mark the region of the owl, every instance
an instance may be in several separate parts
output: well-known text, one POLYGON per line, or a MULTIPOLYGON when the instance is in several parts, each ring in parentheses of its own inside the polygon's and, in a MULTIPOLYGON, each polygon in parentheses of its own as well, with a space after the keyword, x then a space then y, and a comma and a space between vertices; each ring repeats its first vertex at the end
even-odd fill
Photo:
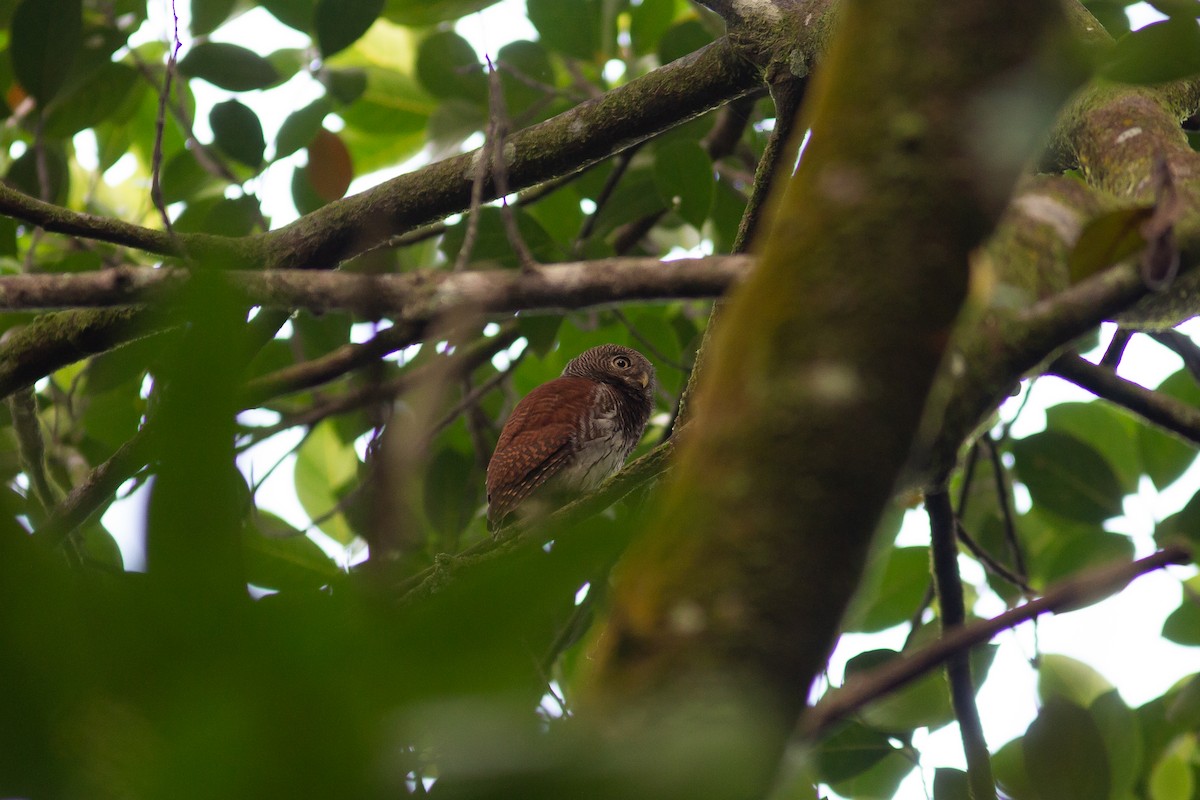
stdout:
POLYGON ((568 362, 561 376, 536 388, 519 402, 505 424, 487 469, 488 523, 495 531, 513 514, 523 519, 547 513, 575 495, 591 490, 619 470, 640 439, 653 407, 654 367, 639 351, 608 343, 588 350, 568 362))

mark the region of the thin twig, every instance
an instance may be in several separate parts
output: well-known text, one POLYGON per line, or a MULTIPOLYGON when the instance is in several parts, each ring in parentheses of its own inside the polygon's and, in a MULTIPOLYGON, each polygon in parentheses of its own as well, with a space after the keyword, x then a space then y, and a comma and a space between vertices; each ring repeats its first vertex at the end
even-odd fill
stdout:
MULTIPOLYGON (((968 779, 973 800, 988 800, 997 797, 990 759, 975 699, 975 689, 970 666, 970 650, 965 648, 947 656, 946 667, 953 709, 958 722, 967 764, 968 779)), ((965 608, 962 583, 957 564, 958 553, 955 515, 948 495, 943 489, 926 495, 925 504, 930 519, 933 572, 941 613, 942 636, 962 627, 965 621, 965 608)))
POLYGON ((1101 365, 1112 369, 1115 369, 1119 364, 1127 346, 1135 332, 1131 330, 1123 328, 1118 328, 1108 346, 1100 362, 1101 365))
POLYGON ((1196 381, 1200 382, 1200 349, 1192 339, 1182 332, 1173 330, 1152 331, 1148 333, 1154 340, 1173 351, 1182 359, 1184 366, 1196 381))
POLYGON ((509 122, 500 79, 489 56, 487 56, 489 113, 487 141, 490 146, 492 180, 495 192, 499 200, 501 217, 509 243, 516 255, 521 269, 526 272, 536 269, 537 262, 519 230, 515 215, 508 203, 509 187, 505 145, 505 139, 509 130, 509 122))
POLYGON ((790 157, 798 150, 800 141, 796 131, 797 113, 805 91, 806 80, 786 80, 771 86, 771 94, 776 106, 776 120, 757 168, 753 186, 731 251, 736 254, 748 252, 762 223, 768 197, 776 179, 792 167, 790 163, 784 164, 785 157, 790 157))
POLYGON ((980 545, 973 539, 963 526, 960 520, 956 520, 956 533, 958 539, 985 568, 1018 588, 1026 595, 1032 596, 1037 593, 1027 584, 1023 578, 1007 568, 995 559, 980 545))
POLYGON ((151 198, 159 213, 168 234, 174 235, 174 229, 167 210, 161 187, 161 174, 163 158, 163 141, 167 108, 177 63, 177 55, 182 45, 179 35, 179 21, 175 0, 171 1, 171 9, 174 22, 173 45, 169 53, 166 65, 164 80, 159 100, 155 126, 155 134, 151 170, 151 198))
POLYGON ((1192 552, 1183 545, 1173 545, 1132 563, 1123 561, 1085 571, 1050 588, 1043 596, 994 617, 960 627, 912 654, 903 655, 876 669, 853 678, 842 687, 829 693, 814 707, 807 712, 801 722, 801 736, 808 741, 817 738, 835 724, 875 700, 918 678, 945 661, 953 654, 989 641, 1000 632, 1047 613, 1064 613, 1089 606, 1122 590, 1135 578, 1168 565, 1190 563, 1192 552))
POLYGON ((1150 390, 1118 376, 1110 371, 1095 365, 1076 355, 1063 355, 1051 363, 1048 371, 1077 385, 1102 398, 1125 408, 1168 432, 1184 438, 1194 444, 1200 444, 1200 410, 1162 393, 1150 390))
POLYGON ((992 468, 998 505, 1001 513, 1004 535, 1016 574, 1020 579, 1019 585, 1024 586, 1027 581, 1028 572, 1022 547, 1016 529, 1014 509, 1011 500, 1011 490, 1005 477, 1007 473, 1001 459, 998 446, 987 432, 980 438, 987 449, 992 468))

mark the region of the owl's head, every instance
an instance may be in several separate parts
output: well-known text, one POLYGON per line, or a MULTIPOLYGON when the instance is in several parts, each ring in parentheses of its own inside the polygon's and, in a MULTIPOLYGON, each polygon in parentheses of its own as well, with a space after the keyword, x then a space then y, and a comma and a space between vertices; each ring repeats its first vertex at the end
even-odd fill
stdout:
POLYGON ((654 367, 642 354, 631 348, 613 344, 605 344, 587 350, 567 363, 562 376, 583 377, 602 382, 623 386, 636 394, 652 397, 655 375, 654 367))

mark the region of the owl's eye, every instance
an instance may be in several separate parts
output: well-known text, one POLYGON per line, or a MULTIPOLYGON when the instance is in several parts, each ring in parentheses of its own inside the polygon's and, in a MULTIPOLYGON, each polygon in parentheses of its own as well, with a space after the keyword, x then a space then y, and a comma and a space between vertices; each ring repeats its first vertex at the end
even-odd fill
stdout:
POLYGON ((630 359, 624 356, 615 356, 612 361, 613 366, 620 370, 628 369, 631 365, 630 359))

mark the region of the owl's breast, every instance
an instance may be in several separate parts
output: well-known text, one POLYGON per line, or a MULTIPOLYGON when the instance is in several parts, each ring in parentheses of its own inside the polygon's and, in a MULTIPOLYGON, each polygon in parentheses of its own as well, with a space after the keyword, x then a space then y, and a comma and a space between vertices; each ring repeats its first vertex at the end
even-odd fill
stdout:
POLYGON ((572 492, 590 491, 620 469, 640 438, 640 429, 633 431, 621 421, 620 400, 611 387, 601 384, 596 387, 595 401, 590 412, 581 416, 577 427, 575 454, 556 477, 555 484, 572 492))

